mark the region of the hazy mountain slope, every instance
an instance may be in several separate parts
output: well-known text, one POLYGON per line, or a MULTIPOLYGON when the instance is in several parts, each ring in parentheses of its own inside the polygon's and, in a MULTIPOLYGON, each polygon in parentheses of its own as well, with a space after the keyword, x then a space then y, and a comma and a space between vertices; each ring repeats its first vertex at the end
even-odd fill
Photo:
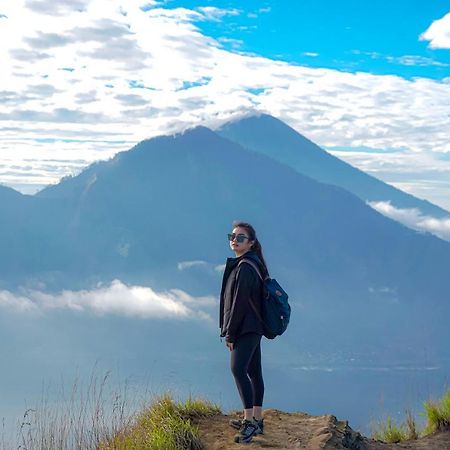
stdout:
POLYGON ((244 118, 224 125, 216 132, 220 135, 238 143, 244 147, 267 155, 294 168, 298 172, 323 182, 343 187, 364 200, 375 201, 389 201, 398 208, 418 208, 425 214, 437 217, 450 216, 449 212, 425 200, 419 199, 373 177, 328 153, 280 120, 268 115, 262 115, 244 118))
POLYGON ((15 190, 9 187, 0 184, 0 199, 2 202, 7 200, 8 199, 17 199, 23 196, 22 194, 15 190))
POLYGON ((68 241, 64 239, 64 231, 67 226, 69 209, 67 204, 59 199, 53 199, 37 198, 33 196, 23 195, 14 190, 0 186, 0 239, 2 252, 0 258, 0 287, 2 282, 24 273, 30 273, 53 269, 64 270, 66 262, 69 258, 67 252, 68 241))
POLYGON ((156 138, 140 143, 130 151, 120 153, 110 161, 92 166, 77 177, 66 180, 41 192, 39 198, 63 199, 73 207, 70 223, 66 227, 74 241, 72 266, 81 264, 85 270, 107 272, 121 270, 145 270, 154 266, 172 265, 187 259, 220 261, 227 246, 224 236, 234 218, 246 218, 253 221, 264 238, 274 264, 309 276, 316 281, 326 278, 332 289, 350 282, 358 286, 386 287, 416 297, 426 287, 428 294, 440 297, 445 266, 450 262, 450 245, 430 235, 421 235, 379 214, 355 196, 338 187, 320 183, 260 154, 243 150, 240 146, 218 136, 210 130, 200 127, 180 135, 156 138), (409 288, 414 279, 414 289, 409 288))
POLYGON ((233 219, 243 219, 252 222, 258 231, 271 272, 290 293, 294 312, 289 336, 280 350, 288 362, 306 345, 310 352, 323 352, 324 342, 327 351, 340 356, 343 349, 359 352, 375 351, 379 355, 400 358, 413 354, 417 358, 422 348, 426 348, 427 354, 443 352, 449 337, 446 322, 449 307, 447 294, 450 289, 447 268, 450 264, 450 244, 430 235, 417 233, 378 213, 353 194, 339 187, 318 182, 262 154, 249 151, 205 128, 200 127, 175 136, 161 137, 142 142, 129 151, 120 153, 109 161, 93 165, 76 177, 65 179, 36 196, 25 209, 27 219, 17 231, 17 249, 0 255, 0 265, 19 269, 23 278, 54 280, 61 278, 60 289, 72 285, 92 287, 94 283, 118 278, 126 282, 148 285, 156 289, 184 289, 192 295, 219 295, 221 275, 217 268, 231 253, 226 238, 233 219), (199 261, 204 263, 195 269, 179 270, 178 264, 184 261, 199 261))

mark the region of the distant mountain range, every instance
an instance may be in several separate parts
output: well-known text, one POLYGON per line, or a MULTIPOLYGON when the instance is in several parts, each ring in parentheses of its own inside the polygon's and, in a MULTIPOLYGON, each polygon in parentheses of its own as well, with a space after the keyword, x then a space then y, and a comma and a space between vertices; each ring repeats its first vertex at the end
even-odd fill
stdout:
POLYGON ((232 122, 226 124, 217 131, 220 135, 240 144, 245 148, 264 154, 293 168, 300 173, 311 177, 319 181, 339 186, 353 193, 363 200, 372 201, 390 201, 396 208, 417 208, 424 214, 439 218, 444 217, 450 217, 449 212, 425 200, 419 199, 377 179, 333 156, 300 134, 283 122, 271 116, 262 114, 258 116, 253 116, 232 122))
POLYGON ((49 186, 34 196, 23 196, 3 186, 0 190, 0 248, 0 288, 23 284, 28 278, 41 279, 54 289, 71 286, 86 287, 94 281, 118 278, 129 282, 152 283, 153 287, 164 289, 177 287, 196 294, 218 294, 221 274, 216 270, 197 269, 180 271, 177 266, 182 261, 204 261, 205 268, 218 267, 231 254, 225 237, 233 219, 242 219, 253 223, 259 234, 271 271, 291 295, 294 313, 287 352, 307 342, 312 351, 326 342, 330 349, 345 347, 396 355, 417 355, 419 344, 433 345, 433 351, 444 352, 449 335, 446 313, 449 307, 450 280, 447 273, 450 265, 450 244, 431 235, 419 233, 383 216, 366 204, 365 200, 390 200, 400 207, 420 204, 422 208, 444 214, 439 208, 396 190, 331 156, 273 117, 262 116, 239 121, 222 127, 219 134, 201 126, 173 136, 164 136, 144 141, 108 161, 93 164, 77 176, 65 178, 57 185, 49 186))

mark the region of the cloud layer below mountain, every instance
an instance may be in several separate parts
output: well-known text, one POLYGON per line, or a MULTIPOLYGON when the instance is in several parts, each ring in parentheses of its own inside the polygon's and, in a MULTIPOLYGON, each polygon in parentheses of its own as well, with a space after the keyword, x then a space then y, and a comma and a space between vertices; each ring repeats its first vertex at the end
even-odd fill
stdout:
POLYGON ((119 280, 115 280, 108 286, 99 285, 96 289, 75 291, 65 290, 56 294, 47 293, 41 290, 27 289, 23 288, 16 292, 4 290, 0 292, 0 307, 11 311, 41 315, 53 310, 68 310, 78 313, 88 313, 100 316, 111 315, 150 319, 205 320, 212 323, 210 312, 217 302, 213 296, 195 297, 179 289, 174 289, 164 292, 156 292, 152 288, 144 286, 129 286, 119 280))
POLYGON ((416 208, 410 208, 402 209, 392 206, 390 202, 368 202, 369 205, 384 215, 418 231, 427 232, 433 234, 442 239, 450 242, 450 219, 439 219, 424 215, 416 208))

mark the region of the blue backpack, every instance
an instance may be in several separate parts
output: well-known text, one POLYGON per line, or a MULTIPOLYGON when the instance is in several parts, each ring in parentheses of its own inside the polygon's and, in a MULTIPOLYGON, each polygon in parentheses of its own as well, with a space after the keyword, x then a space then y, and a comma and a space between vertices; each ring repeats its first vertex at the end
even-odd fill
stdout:
POLYGON ((282 335, 288 326, 291 312, 291 308, 288 302, 288 295, 281 287, 275 279, 269 277, 263 278, 257 265, 251 259, 243 259, 238 263, 239 267, 243 262, 250 264, 258 274, 263 283, 263 297, 261 305, 261 316, 251 298, 250 303, 257 316, 262 323, 264 328, 264 336, 269 339, 273 339, 277 336, 282 335))

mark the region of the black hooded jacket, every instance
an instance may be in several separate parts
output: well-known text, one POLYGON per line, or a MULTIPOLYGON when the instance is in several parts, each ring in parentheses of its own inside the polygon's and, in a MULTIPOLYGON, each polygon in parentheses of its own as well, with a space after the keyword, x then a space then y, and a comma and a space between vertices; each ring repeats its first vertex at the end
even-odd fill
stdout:
POLYGON ((246 333, 253 332, 263 335, 263 328, 261 322, 250 303, 249 299, 250 297, 261 316, 261 302, 263 294, 263 285, 262 281, 252 266, 246 263, 241 264, 238 268, 238 264, 243 258, 253 260, 258 266, 263 277, 267 275, 266 269, 257 255, 254 251, 250 250, 239 257, 227 258, 226 266, 224 271, 220 299, 220 321, 219 325, 221 333, 221 337, 225 337, 226 341, 232 343, 236 341, 238 337, 246 333))

